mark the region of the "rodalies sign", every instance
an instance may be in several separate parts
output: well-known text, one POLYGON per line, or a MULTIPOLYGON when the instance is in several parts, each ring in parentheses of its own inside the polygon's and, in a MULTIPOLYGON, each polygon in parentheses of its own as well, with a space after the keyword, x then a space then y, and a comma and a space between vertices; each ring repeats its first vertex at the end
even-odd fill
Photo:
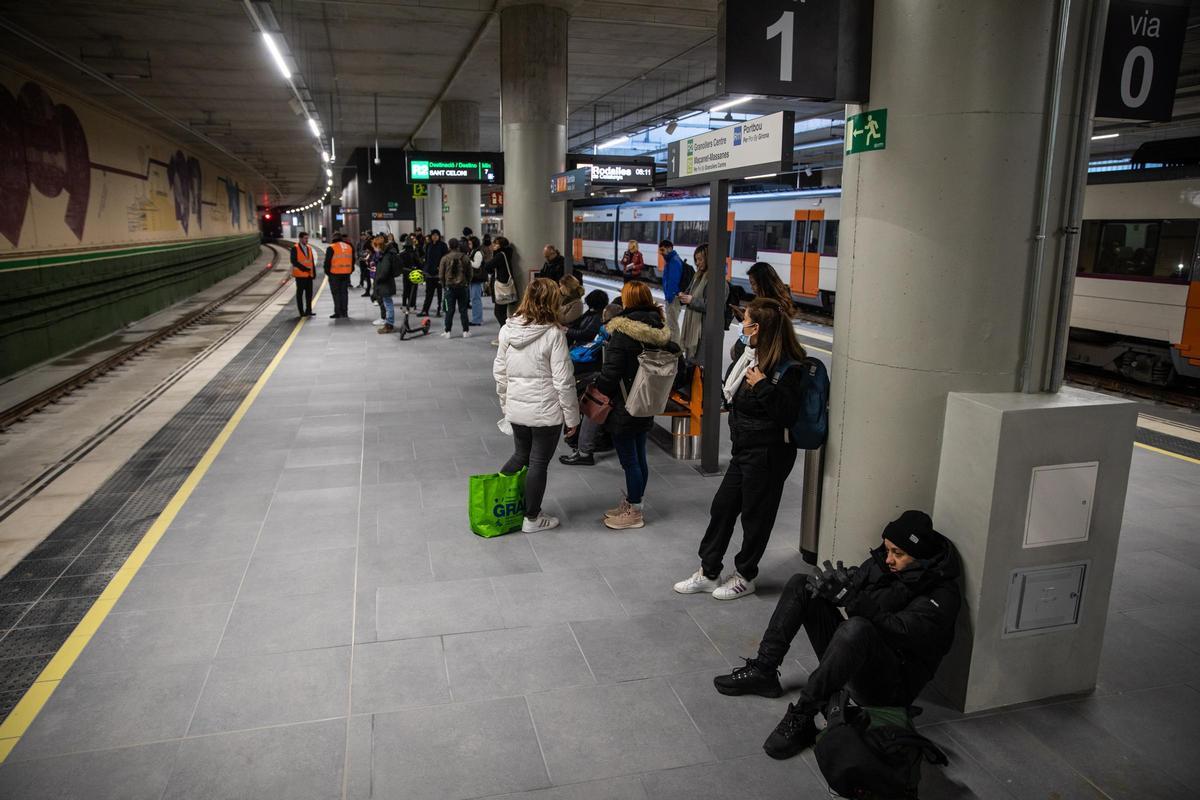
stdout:
POLYGON ((1186 0, 1158 0, 1154 2, 1136 2, 1132 0, 1110 0, 1095 112, 1095 117, 1157 121, 1171 120, 1190 6, 1186 0))

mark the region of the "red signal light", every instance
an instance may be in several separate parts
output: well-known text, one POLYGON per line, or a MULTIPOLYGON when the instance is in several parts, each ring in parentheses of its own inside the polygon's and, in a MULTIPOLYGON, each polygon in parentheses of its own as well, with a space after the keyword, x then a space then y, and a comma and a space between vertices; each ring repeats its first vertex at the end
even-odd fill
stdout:
POLYGON ((270 220, 271 219, 271 215, 269 212, 265 214, 264 217, 266 220, 270 220))

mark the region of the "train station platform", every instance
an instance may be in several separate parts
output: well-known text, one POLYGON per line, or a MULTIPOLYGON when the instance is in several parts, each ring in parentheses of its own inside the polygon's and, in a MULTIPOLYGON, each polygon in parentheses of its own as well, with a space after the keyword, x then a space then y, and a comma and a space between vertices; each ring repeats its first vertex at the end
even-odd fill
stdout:
MULTIPOLYGON (((716 480, 652 447, 645 529, 613 533, 599 524, 603 510, 620 498, 621 470, 611 454, 589 468, 551 465, 546 508, 563 520, 560 530, 486 540, 470 534, 466 516, 467 476, 496 470, 511 452, 511 439, 501 434, 491 369, 494 317, 472 338, 375 336, 375 307, 354 296, 349 320, 330 321, 331 297, 320 292, 316 317, 297 322, 287 306, 197 396, 20 566, 28 575, 3 585, 0 660, 9 699, 0 731, 0 798, 431 798, 525 797, 552 800, 721 797, 790 798, 828 795, 810 752, 785 762, 768 759, 760 748, 789 701, 722 697, 711 679, 752 655, 785 580, 806 568, 798 553, 800 474, 791 476, 756 595, 730 602, 673 593, 672 583, 692 573, 716 480), (85 530, 110 546, 85 569, 62 568, 85 530)), ((931 696, 922 698, 921 730, 951 753, 950 767, 924 769, 923 798, 1184 798, 1200 794, 1200 767, 1190 753, 1200 736, 1200 538, 1200 461, 1140 447, 1136 449, 1098 688, 1095 694, 966 718, 931 696)), ((792 696, 817 661, 801 636, 781 674, 792 696)))

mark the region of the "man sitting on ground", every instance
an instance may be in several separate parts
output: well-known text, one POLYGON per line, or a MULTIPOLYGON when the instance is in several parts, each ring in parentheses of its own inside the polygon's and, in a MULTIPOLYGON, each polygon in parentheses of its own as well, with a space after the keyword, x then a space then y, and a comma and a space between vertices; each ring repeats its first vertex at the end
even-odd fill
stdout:
POLYGON ((909 707, 932 676, 951 645, 962 596, 957 582, 960 570, 957 554, 951 542, 934 529, 929 515, 910 509, 884 528, 881 544, 859 568, 829 565, 814 575, 796 574, 788 581, 761 641, 757 656, 731 673, 713 679, 718 692, 728 695, 758 694, 769 698, 783 695, 777 671, 800 627, 804 627, 820 663, 763 747, 768 756, 778 759, 790 758, 814 743, 817 733, 814 717, 836 693, 847 687, 858 704, 909 707))

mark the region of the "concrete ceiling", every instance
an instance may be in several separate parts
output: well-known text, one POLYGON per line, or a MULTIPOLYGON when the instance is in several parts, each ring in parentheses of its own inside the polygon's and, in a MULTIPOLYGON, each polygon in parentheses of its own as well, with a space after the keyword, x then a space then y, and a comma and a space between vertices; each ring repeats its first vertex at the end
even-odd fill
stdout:
MULTIPOLYGON (((55 0, 52 15, 38 3, 5 3, 2 16, 43 43, 7 36, 5 58, 27 63, 166 134, 231 167, 248 164, 257 172, 271 203, 300 204, 321 194, 325 180, 315 140, 290 104, 294 94, 274 66, 241 0, 103 0, 55 0), (78 61, 113 76, 107 83, 79 76, 78 61), (184 131, 162 113, 183 122, 226 153, 184 131), (112 87, 112 81, 143 99, 143 104, 112 87)), ((436 98, 471 99, 481 103, 481 149, 500 149, 499 28, 493 0, 272 0, 270 6, 326 130, 336 134, 339 160, 375 140, 375 102, 378 98, 378 138, 382 147, 402 147, 414 137, 420 145, 437 145, 441 133, 436 98)), ((573 150, 652 121, 661 121, 711 104, 716 57, 716 0, 589 0, 577 3, 569 26, 569 136, 573 150)), ((1200 130, 1200 0, 1194 1, 1174 123, 1163 125, 1105 125, 1123 136, 1095 144, 1097 152, 1127 152, 1147 137, 1194 135, 1200 130)), ((798 118, 841 113, 836 105, 771 101, 739 107, 738 111, 796 109, 798 118)))

